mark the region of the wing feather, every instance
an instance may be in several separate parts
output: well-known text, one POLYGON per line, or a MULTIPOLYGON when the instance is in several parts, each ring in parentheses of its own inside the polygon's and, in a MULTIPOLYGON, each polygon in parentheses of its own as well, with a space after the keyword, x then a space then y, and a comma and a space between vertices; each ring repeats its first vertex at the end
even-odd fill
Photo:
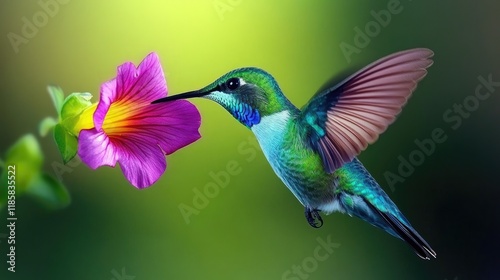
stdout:
POLYGON ((399 52, 385 57, 369 65, 347 78, 337 85, 319 93, 310 100, 303 109, 300 117, 304 124, 305 133, 308 137, 310 146, 320 154, 327 172, 332 172, 347 162, 349 162, 370 144, 376 141, 378 137, 396 118, 421 79, 426 75, 428 67, 432 65, 433 51, 421 48, 399 52))

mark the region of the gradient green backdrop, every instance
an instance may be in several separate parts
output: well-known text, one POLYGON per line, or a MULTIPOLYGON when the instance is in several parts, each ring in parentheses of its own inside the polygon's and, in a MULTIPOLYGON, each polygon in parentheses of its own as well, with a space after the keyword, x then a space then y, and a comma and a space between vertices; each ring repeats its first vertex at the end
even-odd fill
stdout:
MULTIPOLYGON (((55 113, 45 88, 47 84, 59 84, 66 92, 89 91, 97 98, 100 84, 114 76, 117 66, 126 61, 137 63, 151 51, 159 53, 171 94, 200 88, 231 69, 246 66, 257 66, 272 72, 291 101, 300 106, 333 74, 361 66, 390 53, 408 48, 427 47, 435 51, 435 63, 397 121, 360 158, 416 228, 438 253, 437 260, 422 261, 402 242, 359 220, 338 213, 325 217, 325 225, 319 230, 311 228, 304 219, 302 207, 274 174, 260 151, 250 146, 251 132, 240 125, 216 104, 205 100, 192 100, 202 113, 201 140, 167 158, 169 168, 159 181, 148 189, 140 191, 129 185, 119 169, 103 168, 93 172, 82 163, 61 176, 72 196, 72 203, 66 209, 50 212, 27 198, 18 198, 17 257, 16 273, 7 272, 5 239, 0 239, 0 279, 117 279, 112 271, 132 276, 137 280, 154 279, 281 279, 285 272, 313 255, 319 237, 341 244, 307 276, 311 279, 496 279, 500 277, 498 179, 500 90, 496 91, 455 130, 443 118, 443 113, 474 93, 480 75, 500 81, 500 40, 498 12, 500 8, 498 1, 401 1, 402 10, 348 61, 338 46, 343 42, 354 45, 355 27, 361 28, 374 19, 371 12, 386 9, 389 1, 252 1, 248 0, 192 1, 91 1, 73 0, 59 5, 58 10, 16 53, 7 36, 10 32, 22 35, 23 16, 33 23, 33 15, 43 10, 37 1, 3 0, 0 5, 1 124, 0 153, 26 132, 35 132, 40 119, 55 113), (397 172, 399 154, 406 158, 416 147, 413 140, 428 138, 434 128, 442 128, 449 137, 402 183, 398 183, 393 191, 387 187, 384 172, 397 172), (241 171, 187 224, 179 210, 179 204, 193 205, 194 189, 200 190, 213 180, 209 173, 223 171, 231 161, 236 161, 241 171)), ((55 175, 51 165, 61 161, 52 137, 39 138, 45 155, 45 172, 55 175)), ((0 216, 0 233, 7 232, 4 211, 0 216)))

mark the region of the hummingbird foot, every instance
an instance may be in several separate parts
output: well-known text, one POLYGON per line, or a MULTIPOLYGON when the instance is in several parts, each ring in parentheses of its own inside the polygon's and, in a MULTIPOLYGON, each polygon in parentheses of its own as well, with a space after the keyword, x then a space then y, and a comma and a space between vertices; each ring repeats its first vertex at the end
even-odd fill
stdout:
POLYGON ((323 221, 319 213, 319 210, 315 209, 312 209, 306 206, 305 209, 305 216, 307 221, 311 226, 315 228, 319 228, 323 225, 323 221))

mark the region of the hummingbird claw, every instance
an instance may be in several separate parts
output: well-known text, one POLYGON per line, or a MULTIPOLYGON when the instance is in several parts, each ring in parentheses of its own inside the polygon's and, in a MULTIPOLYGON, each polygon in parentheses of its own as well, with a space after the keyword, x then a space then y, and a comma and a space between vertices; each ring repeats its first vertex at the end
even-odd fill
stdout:
POLYGON ((308 207, 305 207, 305 215, 306 219, 311 226, 315 228, 319 228, 323 225, 323 221, 319 213, 319 210, 315 209, 312 209, 308 207))

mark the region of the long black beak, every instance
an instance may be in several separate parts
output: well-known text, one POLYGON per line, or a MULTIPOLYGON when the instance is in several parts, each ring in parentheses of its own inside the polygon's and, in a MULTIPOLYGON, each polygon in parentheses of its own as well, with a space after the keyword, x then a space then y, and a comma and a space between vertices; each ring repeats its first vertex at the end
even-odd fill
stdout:
POLYGON ((158 99, 150 103, 153 104, 167 102, 175 100, 192 98, 197 97, 201 97, 209 94, 211 92, 205 92, 201 91, 197 90, 199 91, 193 91, 179 94, 158 99))

